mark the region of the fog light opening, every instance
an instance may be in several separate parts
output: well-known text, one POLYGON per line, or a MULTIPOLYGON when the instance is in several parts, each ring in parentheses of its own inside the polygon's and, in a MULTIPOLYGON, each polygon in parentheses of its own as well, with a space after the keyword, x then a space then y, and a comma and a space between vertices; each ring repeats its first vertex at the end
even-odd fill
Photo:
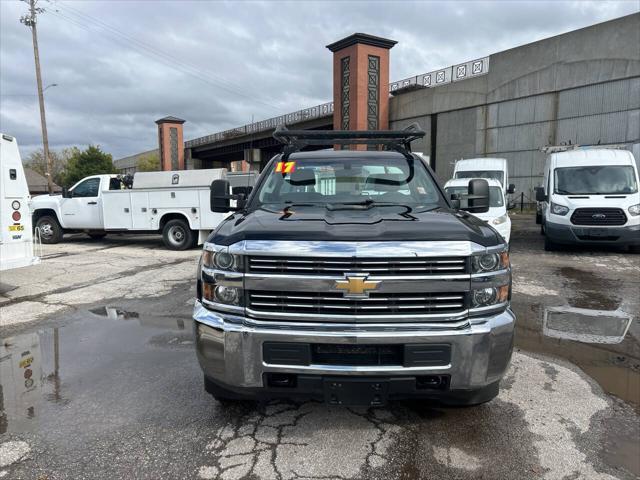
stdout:
POLYGON ((267 386, 275 388, 294 388, 296 385, 296 374, 276 373, 266 373, 267 381, 267 386))
POLYGON ((443 390, 448 388, 449 382, 449 377, 445 375, 428 375, 424 376, 420 376, 416 377, 416 389, 422 390, 423 389, 432 389, 443 390))

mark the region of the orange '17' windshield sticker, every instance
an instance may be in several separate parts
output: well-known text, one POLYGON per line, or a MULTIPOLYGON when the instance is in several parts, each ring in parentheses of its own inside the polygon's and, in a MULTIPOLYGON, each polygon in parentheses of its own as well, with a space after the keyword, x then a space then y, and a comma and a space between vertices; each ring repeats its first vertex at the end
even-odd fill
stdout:
POLYGON ((285 174, 294 172, 295 168, 295 161, 289 161, 285 162, 278 162, 276 166, 275 171, 277 173, 281 173, 285 174))

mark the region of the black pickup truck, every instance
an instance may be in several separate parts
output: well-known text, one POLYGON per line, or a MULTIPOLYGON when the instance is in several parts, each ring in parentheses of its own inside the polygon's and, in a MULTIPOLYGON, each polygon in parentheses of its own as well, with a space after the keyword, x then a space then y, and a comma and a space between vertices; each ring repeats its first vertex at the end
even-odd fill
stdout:
POLYGON ((410 142, 425 134, 415 125, 403 131, 352 132, 276 130, 274 136, 285 144, 283 153, 274 157, 262 172, 252 192, 232 192, 224 179, 212 182, 211 209, 217 212, 234 211, 206 241, 197 275, 197 297, 193 314, 198 360, 204 372, 205 389, 218 399, 315 398, 336 405, 383 405, 391 399, 412 398, 436 399, 446 404, 473 405, 493 399, 511 358, 515 317, 510 309, 511 279, 508 246, 495 230, 469 213, 488 210, 488 187, 485 180, 471 180, 466 198, 447 198, 433 171, 420 156, 410 153, 410 142), (344 145, 365 144, 366 150, 345 150, 344 145), (335 149, 299 151, 324 145, 335 149))

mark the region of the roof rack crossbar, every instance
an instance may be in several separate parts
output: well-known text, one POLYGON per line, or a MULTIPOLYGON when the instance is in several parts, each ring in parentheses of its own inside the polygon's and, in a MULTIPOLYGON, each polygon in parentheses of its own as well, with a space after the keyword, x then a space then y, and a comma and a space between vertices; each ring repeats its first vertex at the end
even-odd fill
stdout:
POLYGON ((283 125, 278 126, 272 136, 285 145, 284 153, 287 157, 292 153, 302 150, 305 146, 332 145, 381 145, 390 150, 395 150, 409 156, 411 141, 424 137, 426 133, 421 129, 417 123, 413 123, 403 130, 397 131, 383 131, 379 130, 361 131, 317 130, 289 130, 283 125))

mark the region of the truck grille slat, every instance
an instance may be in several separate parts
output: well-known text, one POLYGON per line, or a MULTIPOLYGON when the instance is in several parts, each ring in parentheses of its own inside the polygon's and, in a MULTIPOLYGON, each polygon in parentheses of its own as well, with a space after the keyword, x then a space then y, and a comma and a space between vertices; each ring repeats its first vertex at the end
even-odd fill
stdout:
POLYGON ((284 257, 254 256, 248 258, 248 273, 279 273, 283 274, 338 275, 346 273, 369 273, 378 276, 463 274, 468 272, 468 260, 464 257, 450 257, 396 258, 388 260, 377 258, 346 258, 338 259, 314 258, 309 257, 305 259, 284 257))
POLYGON ((306 292, 299 294, 291 294, 291 292, 269 291, 249 291, 247 295, 248 307, 257 312, 294 314, 299 313, 332 314, 378 314, 382 313, 397 314, 459 313, 466 309, 465 293, 446 293, 411 295, 404 293, 388 293, 374 292, 367 298, 345 298, 341 292, 306 292))
POLYGON ((576 225, 609 226, 617 226, 624 225, 627 221, 626 215, 622 209, 618 208, 577 208, 572 215, 570 219, 572 224, 576 225))

